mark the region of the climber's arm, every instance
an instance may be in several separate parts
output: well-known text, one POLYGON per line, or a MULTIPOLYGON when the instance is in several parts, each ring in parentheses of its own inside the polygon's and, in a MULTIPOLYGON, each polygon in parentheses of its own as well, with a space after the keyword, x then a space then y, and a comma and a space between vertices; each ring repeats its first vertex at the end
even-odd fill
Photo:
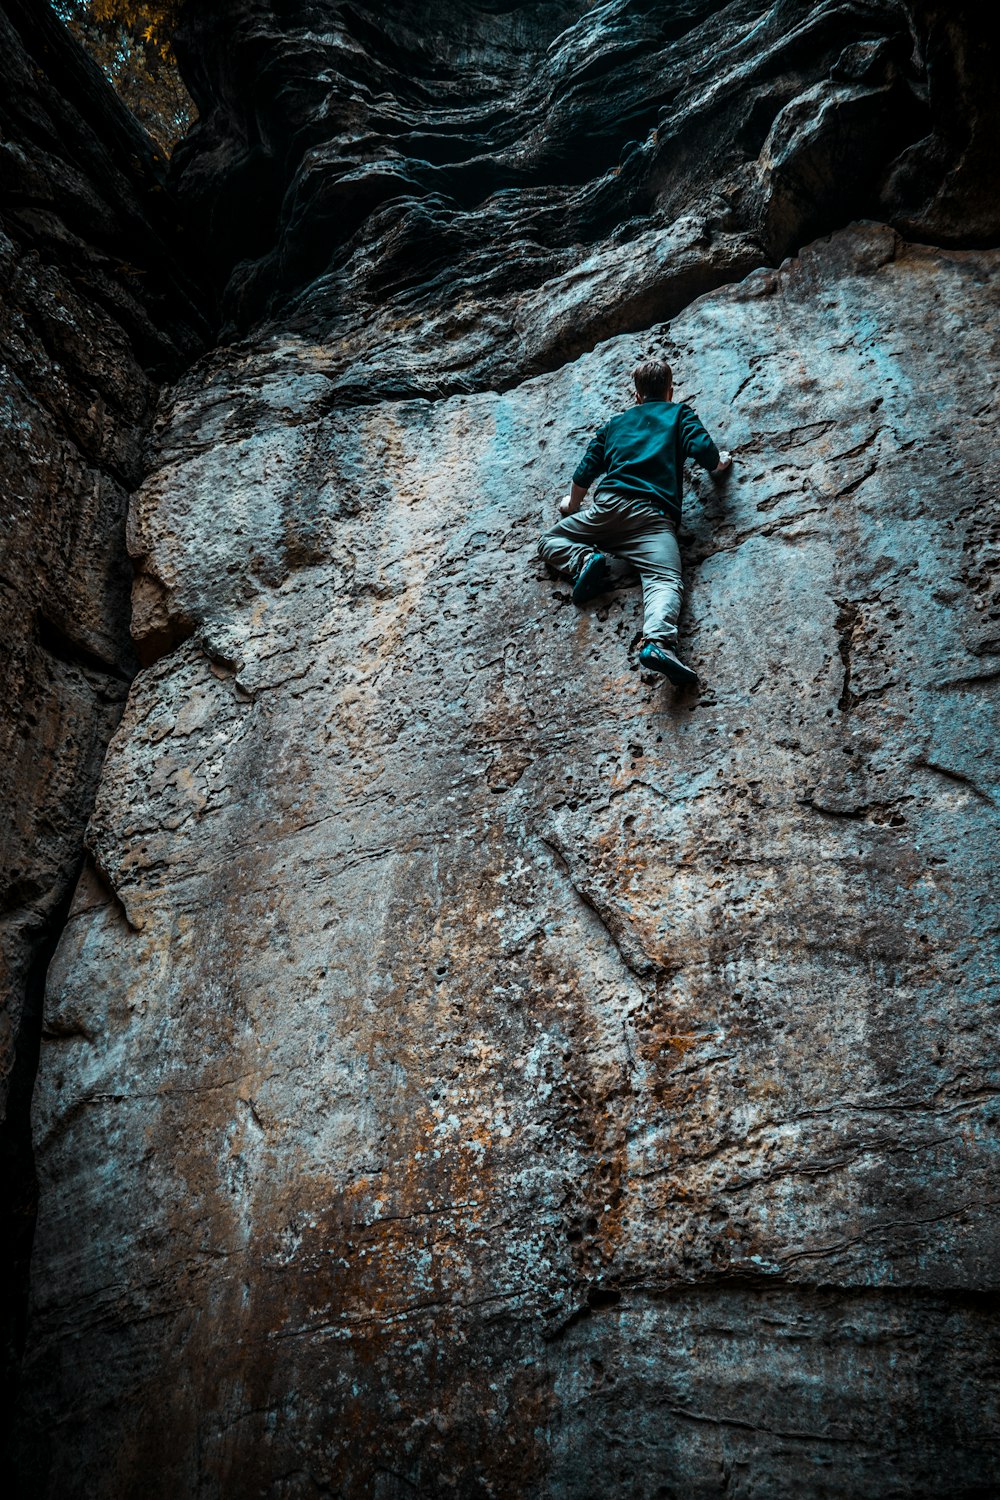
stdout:
POLYGON ((564 515, 574 514, 583 505, 587 490, 595 479, 606 467, 607 463, 605 449, 606 427, 602 427, 591 441, 573 476, 570 495, 560 503, 560 512, 564 515))
POLYGON ((684 456, 694 461, 707 470, 714 477, 721 476, 732 466, 732 455, 724 451, 720 451, 692 409, 683 403, 681 409, 681 431, 684 456))

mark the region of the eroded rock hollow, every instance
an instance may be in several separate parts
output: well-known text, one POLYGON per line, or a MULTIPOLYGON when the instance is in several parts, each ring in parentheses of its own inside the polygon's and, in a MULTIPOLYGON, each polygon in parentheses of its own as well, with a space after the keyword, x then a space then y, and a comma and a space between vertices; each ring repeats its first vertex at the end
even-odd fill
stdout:
POLYGON ((218 303, 216 344, 162 390, 144 476, 128 504, 136 675, 92 797, 85 866, 49 972, 33 1123, 41 1192, 16 1463, 26 1493, 56 1496, 784 1497, 987 1496, 998 1489, 995 969, 996 695, 1000 672, 995 484, 1000 209, 987 172, 997 110, 973 20, 933 4, 685 3, 375 5, 255 3, 188 5, 176 44, 201 120, 173 157, 170 184, 218 303), (703 689, 683 696, 638 671, 639 595, 629 575, 583 612, 535 557, 535 544, 591 431, 628 400, 632 364, 656 351, 737 464, 726 486, 692 475, 682 533, 687 589, 682 635, 703 689))

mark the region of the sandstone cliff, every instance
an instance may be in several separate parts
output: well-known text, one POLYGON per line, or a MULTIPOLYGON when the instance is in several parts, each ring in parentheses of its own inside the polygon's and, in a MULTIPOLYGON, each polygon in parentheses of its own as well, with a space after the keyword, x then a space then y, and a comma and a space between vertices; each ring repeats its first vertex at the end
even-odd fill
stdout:
POLYGON ((202 119, 172 170, 221 299, 222 342, 162 392, 148 472, 129 508, 137 675, 105 763, 86 837, 89 857, 50 969, 34 1124, 42 1187, 18 1463, 29 1494, 361 1496, 987 1496, 997 1488, 995 973, 996 701, 1000 640, 994 582, 998 224, 982 165, 995 125, 972 30, 931 4, 404 6, 389 20, 371 5, 190 5, 178 45, 202 119), (687 502, 685 642, 705 688, 686 698, 637 672, 638 595, 629 577, 583 613, 535 560, 534 543, 589 432, 624 401, 637 354, 670 356, 685 395, 739 460, 726 488, 695 477, 687 502))
MULTIPOLYGON (((135 663, 128 625, 131 572, 124 544, 127 498, 142 478, 145 436, 159 378, 176 373, 200 348, 208 329, 188 280, 177 268, 175 219, 150 144, 94 66, 67 37, 47 6, 11 0, 0 8, 0 394, 2 400, 0 622, 4 648, 0 676, 0 787, 4 809, 0 890, 0 1199, 5 1289, 22 1285, 34 1208, 28 1121, 44 976, 81 865, 81 843, 108 740, 121 712, 135 663)), ((3 1335, 5 1376, 20 1317, 20 1295, 3 1335)))

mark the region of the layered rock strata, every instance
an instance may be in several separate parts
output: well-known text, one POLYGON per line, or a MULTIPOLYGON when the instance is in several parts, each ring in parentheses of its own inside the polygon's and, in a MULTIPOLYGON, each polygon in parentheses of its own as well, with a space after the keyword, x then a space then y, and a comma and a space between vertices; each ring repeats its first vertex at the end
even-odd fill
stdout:
POLYGON ((0 563, 0 797, 5 813, 0 841, 0 1180, 4 1297, 16 1296, 12 1327, 4 1323, 4 1377, 16 1342, 34 1199, 27 1112, 37 1051, 42 980, 81 864, 83 836, 108 740, 123 708, 135 662, 129 631, 131 569, 124 542, 127 496, 142 478, 144 440, 155 392, 150 376, 174 374, 195 354, 207 329, 174 262, 175 223, 149 142, 98 71, 66 35, 47 5, 8 0, 0 9, 0 387, 3 413, 0 461, 2 559, 0 563))
POLYGON ((133 629, 149 654, 113 740, 88 837, 98 872, 81 884, 48 980, 49 1029, 35 1113, 43 1175, 23 1469, 40 1495, 368 1496, 974 1496, 997 1489, 995 910, 986 902, 996 830, 999 644, 993 583, 998 253, 906 245, 889 227, 858 225, 696 303, 672 323, 620 338, 510 391, 331 408, 326 349, 289 336, 204 360, 176 386, 160 413, 156 466, 133 507, 129 542, 141 568, 133 629), (684 641, 705 689, 686 698, 637 671, 638 595, 627 579, 583 613, 535 559, 534 543, 589 432, 623 401, 633 360, 655 350, 674 360, 681 389, 739 460, 726 488, 696 476, 686 511, 684 641))
POLYGON ((995 243, 1000 227, 993 167, 1000 123, 987 12, 928 0, 692 0, 473 4, 470 0, 407 0, 388 8, 371 0, 311 0, 297 5, 202 0, 185 8, 176 46, 202 119, 174 155, 171 172, 213 264, 230 338, 271 319, 279 344, 295 329, 307 343, 323 342, 332 401, 503 388, 579 355, 602 339, 673 316, 699 294, 786 257, 812 238, 862 215, 884 219, 909 236, 945 244, 995 243))

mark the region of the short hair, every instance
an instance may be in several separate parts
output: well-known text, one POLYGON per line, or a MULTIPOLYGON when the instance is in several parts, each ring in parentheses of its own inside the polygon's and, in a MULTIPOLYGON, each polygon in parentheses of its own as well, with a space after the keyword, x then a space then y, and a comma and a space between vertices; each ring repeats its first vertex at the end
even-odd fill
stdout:
POLYGON ((670 365, 665 360, 649 359, 637 365, 633 372, 633 379, 636 391, 641 400, 654 399, 663 399, 672 385, 672 373, 670 365))

